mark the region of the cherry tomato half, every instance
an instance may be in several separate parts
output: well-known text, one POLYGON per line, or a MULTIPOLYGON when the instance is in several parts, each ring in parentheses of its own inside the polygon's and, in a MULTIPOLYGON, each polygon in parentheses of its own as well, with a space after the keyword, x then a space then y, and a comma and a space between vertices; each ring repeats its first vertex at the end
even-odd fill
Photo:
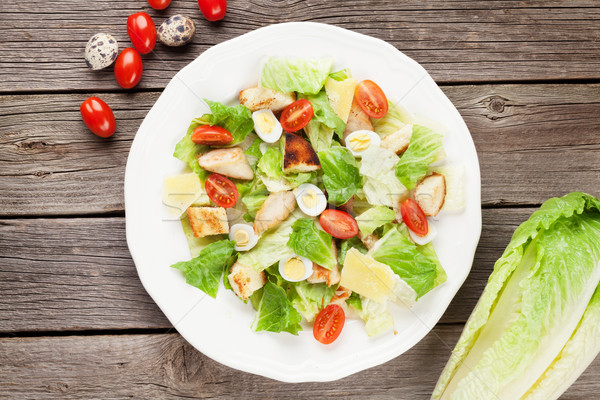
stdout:
POLYGON ((170 4, 171 0, 148 0, 149 5, 153 8, 157 10, 163 10, 167 8, 170 4))
POLYGON ((148 54, 154 49, 156 42, 156 30, 155 25, 151 17, 146 12, 139 12, 129 16, 127 20, 127 32, 131 42, 137 51, 142 54, 148 54))
POLYGON ((412 199, 408 199, 403 201, 401 205, 401 216, 407 227, 420 236, 426 236, 428 232, 428 222, 424 213, 416 201, 412 199))
POLYGON ((217 21, 223 19, 226 13, 227 4, 226 0, 198 0, 198 4, 201 11, 205 18, 209 21, 217 21))
POLYGON ((114 115, 111 109, 104 101, 97 97, 90 97, 81 103, 80 107, 80 111, 84 123, 92 132, 98 136, 105 138, 112 136, 116 129, 116 123, 114 115))
POLYGON ((131 48, 126 48, 120 53, 115 62, 114 68, 114 72, 117 83, 122 87, 126 89, 132 88, 138 84, 142 76, 143 70, 143 65, 141 57, 135 49, 131 48))
POLYGON ((315 320, 313 328, 313 334, 316 340, 324 344, 330 344, 338 338, 343 328, 345 321, 345 313, 341 306, 334 304, 330 304, 319 312, 315 320))
POLYGON ((320 216, 319 221, 323 230, 332 236, 339 239, 348 239, 357 235, 358 231, 358 226, 356 220, 350 215, 344 211, 332 209, 326 209, 320 216))
POLYGON ((195 129, 193 133, 191 138, 194 143, 204 145, 212 146, 229 144, 233 141, 233 137, 230 132, 223 128, 219 126, 215 125, 214 126, 208 125, 201 125, 195 129))
POLYGON ((305 127, 313 117, 313 108, 310 102, 305 99, 301 99, 294 102, 286 107, 283 111, 280 118, 280 122, 284 130, 290 132, 295 132, 305 127))
POLYGON ((371 118, 382 118, 387 114, 388 108, 388 101, 382 89, 377 84, 370 80, 364 80, 357 85, 355 91, 355 98, 362 110, 371 118))
POLYGON ((210 199, 217 205, 224 208, 230 208, 236 205, 239 195, 236 186, 229 179, 222 175, 214 173, 208 177, 205 183, 205 189, 210 199))

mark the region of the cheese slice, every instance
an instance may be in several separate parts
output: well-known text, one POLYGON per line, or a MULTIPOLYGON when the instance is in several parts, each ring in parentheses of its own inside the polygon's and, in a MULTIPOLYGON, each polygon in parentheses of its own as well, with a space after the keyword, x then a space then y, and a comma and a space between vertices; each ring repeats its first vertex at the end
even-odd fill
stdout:
POLYGON ((357 83, 356 79, 352 78, 348 78, 342 81, 337 81, 331 78, 327 78, 324 86, 331 106, 335 113, 346 123, 347 123, 352 103, 354 97, 354 93, 357 83))
POLYGON ((412 306, 416 300, 416 293, 407 283, 402 280, 392 271, 390 267, 373 259, 372 257, 362 254, 357 249, 353 248, 347 252, 341 275, 340 285, 358 294, 381 304, 385 304, 388 300, 393 301, 400 300, 402 304, 408 307, 412 306))
POLYGON ((179 217, 191 206, 206 206, 210 205, 210 201, 197 174, 193 173, 188 173, 165 177, 163 191, 163 202, 167 207, 172 215, 179 217))

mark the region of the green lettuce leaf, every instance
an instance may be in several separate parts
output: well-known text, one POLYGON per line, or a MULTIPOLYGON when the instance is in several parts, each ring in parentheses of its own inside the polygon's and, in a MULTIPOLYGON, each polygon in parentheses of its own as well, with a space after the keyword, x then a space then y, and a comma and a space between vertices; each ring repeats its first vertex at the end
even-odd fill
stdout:
POLYGON ((269 191, 264 187, 249 193, 243 197, 241 201, 245 205, 249 219, 253 221, 258 211, 262 205, 269 195, 269 191))
POLYGON ((305 98, 309 100, 313 108, 314 115, 311 121, 319 122, 329 128, 333 129, 336 134, 341 138, 343 137, 343 133, 346 125, 342 119, 335 113, 330 104, 329 99, 325 91, 321 90, 318 94, 305 96, 299 94, 298 98, 305 98))
POLYGON ((362 311, 362 302, 360 297, 361 296, 354 292, 352 292, 350 296, 346 301, 347 305, 352 307, 356 310, 358 311, 362 311))
POLYGON ((306 94, 317 94, 323 86, 331 69, 332 63, 332 59, 319 59, 315 60, 296 58, 279 58, 271 57, 266 60, 262 67, 259 84, 261 86, 285 93, 296 92, 306 94))
POLYGON ((261 158, 257 165, 260 170, 267 176, 271 178, 277 179, 283 177, 283 155, 277 148, 273 147, 269 147, 261 158))
POLYGON ((213 243, 205 247, 199 252, 198 256, 188 261, 179 262, 170 266, 183 272, 186 278, 187 283, 201 290, 210 296, 216 298, 220 281, 230 258, 234 252, 235 242, 228 240, 223 240, 213 243))
POLYGON ((383 138, 398 131, 405 125, 413 123, 413 118, 403 106, 388 101, 389 105, 387 114, 382 119, 371 119, 374 131, 380 135, 383 138))
POLYGON ((387 309, 387 304, 381 304, 365 297, 360 297, 361 303, 361 309, 359 316, 365 321, 365 331, 369 337, 373 337, 383 333, 392 329, 394 325, 394 321, 392 316, 387 309))
POLYGON ((349 239, 343 240, 342 241, 340 246, 340 250, 338 252, 338 265, 343 266, 347 252, 352 248, 356 248, 359 252, 363 254, 367 254, 368 250, 359 238, 355 236, 349 239))
POLYGON ((362 154, 360 173, 364 176, 363 191, 369 204, 397 208, 399 201, 407 192, 407 190, 396 177, 394 172, 396 167, 400 160, 396 154, 389 150, 384 148, 371 148, 362 154))
POLYGON ((328 287, 325 283, 311 284, 305 281, 303 281, 293 285, 294 291, 291 301, 293 305, 302 315, 310 323, 315 317, 323 306, 329 303, 335 292, 334 287, 328 287))
POLYGON ((336 265, 336 259, 333 252, 332 245, 332 236, 318 228, 313 220, 308 218, 301 218, 293 223, 292 228, 293 230, 287 243, 288 247, 295 251, 296 254, 303 256, 323 267, 330 270, 336 265))
POLYGON ((260 144, 262 141, 258 138, 256 138, 252 143, 247 150, 243 151, 247 158, 254 170, 262 155, 262 154, 260 150, 260 144))
POLYGON ((199 176, 202 182, 206 180, 210 173, 201 168, 197 161, 196 157, 198 153, 202 153, 208 149, 208 146, 199 145, 194 143, 191 139, 192 134, 196 126, 190 126, 186 134, 177 144, 174 151, 173 156, 187 164, 193 172, 199 176))
POLYGON ((323 182, 327 190, 328 197, 328 201, 337 206, 345 204, 357 191, 361 186, 362 179, 355 159, 349 150, 343 147, 336 146, 319 152, 318 155, 321 165, 323 174, 323 182))
MULTIPOLYGON (((501 258, 497 261, 482 295, 468 321, 431 398, 471 399, 521 398, 531 390, 535 391, 536 383, 555 362, 563 350, 572 358, 566 365, 566 375, 581 370, 589 358, 582 354, 579 358, 570 352, 577 346, 576 341, 569 343, 579 327, 587 325, 583 320, 591 299, 593 308, 597 306, 592 296, 597 289, 600 277, 600 201, 590 195, 575 192, 561 198, 549 199, 525 222, 518 227, 501 258)), ((544 398, 556 398, 556 393, 544 398)))
POLYGON ((262 297, 258 306, 257 314, 253 324, 254 331, 287 332, 296 335, 303 329, 300 324, 302 317, 289 300, 284 289, 268 281, 262 289, 262 297))
POLYGON ((218 235, 210 236, 199 238, 195 237, 191 228, 187 214, 184 214, 184 216, 181 220, 182 227, 187 240, 191 255, 192 259, 196 257, 200 254, 200 251, 212 243, 225 239, 225 235, 218 235))
POLYGON ((367 235, 372 233, 378 228, 397 219, 395 211, 385 206, 374 206, 361 214, 355 218, 361 233, 367 235))
POLYGON ((191 134, 198 126, 205 125, 217 125, 223 127, 233 135, 233 144, 241 143, 254 128, 254 123, 252 119, 252 115, 249 109, 243 105, 239 105, 230 107, 220 103, 204 99, 212 112, 209 114, 205 114, 198 118, 193 119, 188 130, 191 139, 191 134))
POLYGON ((437 134, 432 130, 423 126, 414 125, 411 140, 408 148, 402 156, 395 169, 395 175, 406 188, 410 190, 414 189, 419 180, 423 178, 427 173, 430 164, 435 161, 442 146, 442 135, 437 134))
POLYGON ((331 146, 333 138, 333 129, 328 127, 315 119, 311 119, 308 124, 304 129, 313 149, 318 153, 318 152, 329 149, 331 146))
POLYGON ((351 77, 350 69, 346 68, 345 69, 334 72, 329 74, 329 77, 337 81, 342 81, 351 77))

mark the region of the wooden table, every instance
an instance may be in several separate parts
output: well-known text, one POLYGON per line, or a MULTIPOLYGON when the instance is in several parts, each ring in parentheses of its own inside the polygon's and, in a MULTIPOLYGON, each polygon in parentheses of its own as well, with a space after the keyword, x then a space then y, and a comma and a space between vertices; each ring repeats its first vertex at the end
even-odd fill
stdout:
MULTIPOLYGON (((314 398, 320 395, 348 398, 427 399, 448 357, 454 343, 483 288, 494 263, 507 244, 515 227, 547 198, 579 189, 600 196, 600 2, 583 0, 470 2, 465 0, 405 1, 230 0, 226 20, 212 24, 202 19, 195 0, 175 0, 166 12, 151 11, 145 0, 23 0, 1 7, 0 37, 0 398, 232 398, 237 397, 314 398), (433 332, 406 354, 387 363, 333 383, 286 384, 230 369, 200 354, 178 335, 141 286, 125 242, 123 176, 128 151, 138 126, 171 77, 207 48, 248 31, 273 23, 302 20, 328 23, 384 39, 424 65, 463 115, 476 143, 482 171, 483 232, 471 274, 433 332), (129 45, 125 25, 127 15, 143 10, 151 14, 157 23, 178 12, 194 17, 198 30, 193 44, 177 50, 158 45, 156 52, 145 57, 144 78, 134 90, 124 91, 116 85, 111 69, 95 72, 86 68, 82 53, 88 38, 99 31, 113 34, 123 47, 129 45), (93 93, 111 104, 118 120, 118 131, 110 140, 101 140, 87 131, 80 119, 79 104, 93 93)), ((600 361, 595 362, 562 398, 569 399, 598 398, 600 361)))

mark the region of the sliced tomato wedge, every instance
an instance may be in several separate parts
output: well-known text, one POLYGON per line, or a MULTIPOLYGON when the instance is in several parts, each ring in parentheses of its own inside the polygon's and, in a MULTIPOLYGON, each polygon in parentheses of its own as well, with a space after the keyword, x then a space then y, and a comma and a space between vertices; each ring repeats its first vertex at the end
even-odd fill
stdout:
POLYGON ((239 196, 237 189, 234 183, 223 175, 212 173, 205 182, 205 189, 210 199, 217 205, 224 208, 231 208, 237 203, 239 196))
POLYGON ((401 215, 404 222, 410 230, 420 236, 426 236, 429 229, 428 222, 424 213, 416 201, 412 199, 408 199, 403 201, 401 205, 401 215))
POLYGON ((388 111, 388 101, 382 89, 377 84, 370 80, 364 80, 357 85, 355 91, 355 98, 361 108, 369 117, 378 119, 384 117, 388 111))
POLYGON ((313 117, 314 112, 311 104, 307 99, 302 99, 294 102, 286 107, 283 111, 280 118, 280 122, 283 129, 288 132, 295 132, 305 127, 313 117))
POLYGON ((320 311, 315 320, 313 328, 313 334, 316 340, 324 344, 330 344, 338 338, 343 328, 345 321, 345 313, 341 306, 334 304, 330 304, 320 311))
POLYGON ((356 220, 350 215, 344 211, 332 209, 326 209, 320 216, 319 221, 323 230, 332 236, 339 239, 348 239, 357 235, 358 233, 358 226, 356 220))
POLYGON ((231 133, 225 129, 219 126, 215 125, 201 125, 195 129, 193 133, 191 138, 194 143, 204 145, 212 146, 223 145, 227 145, 233 141, 233 137, 231 133))

